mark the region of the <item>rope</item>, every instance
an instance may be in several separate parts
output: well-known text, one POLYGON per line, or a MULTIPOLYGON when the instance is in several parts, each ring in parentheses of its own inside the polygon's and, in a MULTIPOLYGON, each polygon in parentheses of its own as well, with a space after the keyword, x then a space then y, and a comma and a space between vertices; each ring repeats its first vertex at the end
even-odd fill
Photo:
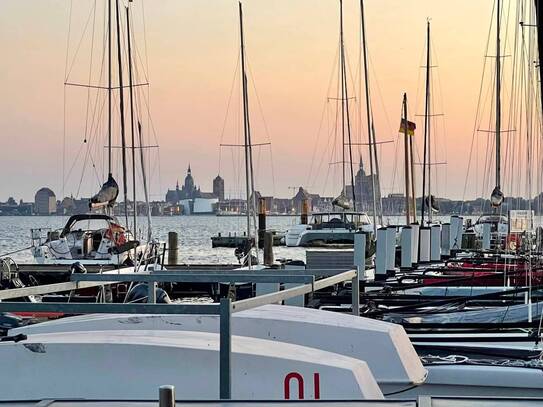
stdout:
POLYGON ((10 252, 2 254, 0 254, 0 258, 5 257, 7 257, 20 252, 31 249, 33 247, 32 245, 27 247, 10 252))

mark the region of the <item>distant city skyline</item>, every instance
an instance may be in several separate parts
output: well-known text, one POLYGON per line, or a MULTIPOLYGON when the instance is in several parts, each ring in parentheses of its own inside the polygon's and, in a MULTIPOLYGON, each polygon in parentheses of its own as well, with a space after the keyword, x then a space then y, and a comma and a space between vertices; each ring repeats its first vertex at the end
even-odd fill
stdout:
MULTIPOLYGON (((102 39, 104 3, 89 1, 42 0, 31 4, 17 0, 4 0, 0 8, 0 43, 5 57, 0 69, 4 97, 0 99, 0 133, 6 153, 0 161, 0 202, 11 196, 31 202, 38 188, 45 186, 64 196, 86 197, 96 192, 105 175, 105 127, 96 127, 100 137, 89 154, 81 142, 94 121, 86 119, 87 91, 63 86, 67 69, 71 80, 87 83, 91 48, 96 69, 102 39), (96 30, 94 42, 89 39, 92 27, 96 30), (67 45, 68 26, 71 34, 67 45)), ((160 152, 150 152, 151 199, 164 199, 164 193, 184 177, 189 162, 203 191, 211 191, 217 174, 225 179, 225 196, 243 195, 242 149, 223 147, 219 152, 219 143, 239 143, 241 135, 235 118, 239 115, 238 34, 237 0, 163 0, 159 3, 137 0, 132 3, 138 59, 142 66, 148 65, 152 122, 142 122, 150 145, 160 144, 160 152), (227 108, 232 86, 234 90, 228 114, 227 108), (143 32, 143 9, 146 24, 143 32)), ((437 196, 461 199, 466 188, 466 199, 489 195, 491 187, 484 185, 483 169, 471 174, 465 189, 464 185, 493 0, 459 0, 454 4, 425 0, 365 0, 375 128, 379 139, 396 141, 380 147, 382 194, 403 193, 401 151, 397 130, 400 119, 401 96, 405 90, 410 98, 410 114, 417 123, 416 143, 420 151, 422 142, 422 105, 423 76, 421 69, 427 17, 431 19, 437 69, 435 112, 446 113, 435 132, 436 147, 435 160, 448 162, 447 169, 439 168, 437 196)), ((268 146, 255 148, 256 189, 269 196, 292 197, 292 188, 300 186, 326 197, 341 191, 339 168, 333 165, 333 132, 327 122, 332 115, 333 102, 326 97, 336 97, 334 78, 338 41, 338 0, 280 0, 268 2, 244 0, 244 10, 254 143, 271 141, 272 155, 268 146)), ((359 1, 344 0, 346 44, 353 96, 353 130, 355 141, 365 140, 365 122, 357 123, 358 111, 359 1)), ((478 135, 475 161, 483 161, 486 153, 485 135, 478 135)), ((367 161, 366 147, 357 147, 355 156, 367 161)), ((116 150, 115 177, 120 183, 119 156, 116 150)), ((505 176, 504 191, 507 197, 511 174, 505 176)), ((93 73, 93 83, 97 83, 98 68, 93 73)))

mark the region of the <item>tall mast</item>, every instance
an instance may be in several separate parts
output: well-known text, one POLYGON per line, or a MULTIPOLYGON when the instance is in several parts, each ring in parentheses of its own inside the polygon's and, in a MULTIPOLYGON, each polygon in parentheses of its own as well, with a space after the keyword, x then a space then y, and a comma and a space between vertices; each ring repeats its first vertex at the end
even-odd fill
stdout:
MULTIPOLYGON (((245 61, 245 51, 243 25, 243 18, 242 3, 239 1, 240 42, 241 62, 242 100, 243 98, 244 136, 245 165, 246 185, 246 194, 247 208, 246 212, 247 224, 247 236, 250 242, 251 236, 251 209, 255 209, 254 200, 255 200, 252 158, 252 150, 250 128, 249 111, 248 100, 247 81, 245 61)), ((251 266, 251 250, 247 258, 249 269, 251 266)), ((255 239, 256 247, 258 247, 257 234, 255 234, 255 239)))
POLYGON ((537 31, 537 38, 539 69, 540 96, 541 100, 541 107, 543 107, 543 66, 542 62, 543 54, 543 13, 542 6, 539 0, 534 0, 535 2, 536 19, 537 31))
POLYGON ((129 7, 126 7, 127 29, 128 55, 129 81, 130 112, 131 140, 132 166, 133 206, 134 204, 133 213, 133 229, 134 237, 136 237, 137 229, 137 210, 136 187, 136 169, 135 146, 134 110, 133 89, 133 77, 132 64, 131 43, 130 16, 129 7))
MULTIPOLYGON (((376 234, 377 226, 377 194, 376 187, 379 188, 375 181, 373 164, 374 153, 376 148, 375 141, 375 134, 373 130, 373 124, 370 111, 369 86, 367 60, 367 49, 365 29, 365 21, 363 0, 360 0, 361 20, 361 29, 364 73, 365 87, 366 117, 367 121, 368 141, 370 164, 370 174, 372 181, 373 216, 374 232, 376 234)), ((378 174, 377 157, 376 153, 375 155, 376 169, 378 174)), ((380 211, 379 216, 379 221, 382 225, 382 214, 380 211)), ((377 176, 377 180, 379 181, 378 175, 377 176)))
POLYGON ((503 194, 501 191, 501 55, 500 32, 500 18, 501 4, 500 0, 497 0, 496 19, 496 126, 495 131, 496 141, 496 155, 495 159, 496 163, 496 185, 491 195, 491 204, 496 209, 501 205, 503 198, 503 194))
POLYGON ((108 172, 111 177, 112 173, 112 45, 112 28, 111 5, 111 0, 108 0, 108 172))
POLYGON ((340 0, 340 59, 341 81, 341 99, 342 121, 342 150, 343 154, 342 158, 343 180, 343 189, 345 190, 346 183, 345 180, 345 163, 346 165, 345 156, 345 137, 347 132, 348 147, 349 149, 349 158, 351 181, 351 189, 354 209, 356 212, 356 199, 354 185, 354 174, 352 152, 352 143, 350 127, 350 118, 346 67, 344 46, 343 23, 343 13, 342 0, 340 0))
POLYGON ((120 115, 121 137, 122 164, 123 176, 123 186, 125 210, 125 215, 126 227, 128 227, 128 201, 127 182, 126 159, 126 148, 125 131, 124 108, 124 92, 123 83, 122 66, 121 47, 120 22, 119 1, 116 0, 116 15, 117 37, 117 47, 118 65, 120 105, 120 115))
POLYGON ((430 155, 430 23, 428 20, 427 25, 427 44, 426 67, 426 90, 425 103, 424 126, 424 142, 423 165, 422 199, 421 208, 421 220, 423 226, 424 224, 426 200, 426 175, 428 170, 428 221, 431 222, 432 204, 431 200, 430 179, 431 168, 430 155))
POLYGON ((404 163, 405 185, 405 199, 406 221, 406 225, 409 225, 411 221, 410 200, 410 188, 409 155, 409 143, 407 111, 407 96, 404 92, 403 99, 403 116, 404 142, 404 163))

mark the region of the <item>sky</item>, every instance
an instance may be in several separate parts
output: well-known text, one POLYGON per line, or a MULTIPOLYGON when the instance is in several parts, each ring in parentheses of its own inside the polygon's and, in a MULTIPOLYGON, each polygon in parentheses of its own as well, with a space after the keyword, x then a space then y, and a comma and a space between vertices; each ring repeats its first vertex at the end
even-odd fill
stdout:
MULTIPOLYGON (((105 115, 92 119, 98 122, 93 150, 86 153, 82 142, 89 127, 87 100, 104 99, 105 92, 64 86, 68 66, 70 82, 87 83, 92 65, 91 82, 105 84, 99 76, 104 0, 22 0, 3 0, 0 5, 0 45, 3 56, 1 65, 0 132, 3 153, 0 162, 0 202, 11 196, 31 202, 38 188, 48 186, 59 195, 89 196, 105 176, 105 115), (95 4, 94 24, 86 22, 95 4), (92 26, 95 30, 95 41, 90 41, 92 26)), ((167 189, 182 181, 190 163, 195 181, 203 191, 211 191, 213 178, 219 173, 225 180, 226 196, 240 196, 242 187, 240 148, 218 146, 242 141, 239 125, 239 25, 237 0, 133 0, 133 35, 138 48, 139 82, 149 80, 149 87, 138 93, 145 96, 152 120, 143 120, 147 143, 160 147, 145 150, 153 199, 162 199, 167 189)), ((436 194, 457 199, 463 194, 493 0, 365 0, 365 7, 373 110, 377 139, 392 142, 379 147, 383 195, 402 191, 402 165, 397 142, 403 92, 408 94, 410 115, 418 124, 416 146, 422 145, 422 122, 416 114, 423 114, 423 60, 427 19, 431 20, 433 59, 434 112, 445 114, 436 118, 434 159, 448 164, 436 167, 436 194)), ((292 187, 305 186, 313 193, 333 195, 341 189, 338 166, 331 165, 335 142, 330 138, 335 108, 336 78, 339 25, 339 2, 335 0, 247 0, 243 1, 246 48, 249 67, 249 98, 254 143, 272 143, 255 148, 255 184, 264 195, 292 196, 292 187)), ((359 25, 359 1, 344 0, 345 44, 349 67, 354 140, 366 139, 365 122, 357 123, 363 105, 358 97, 359 25)), ((354 154, 357 167, 359 153, 367 163, 366 147, 356 147, 354 154)), ((468 185, 466 198, 480 194, 475 185, 468 185)), ((119 169, 120 155, 115 149, 115 168, 119 169)))

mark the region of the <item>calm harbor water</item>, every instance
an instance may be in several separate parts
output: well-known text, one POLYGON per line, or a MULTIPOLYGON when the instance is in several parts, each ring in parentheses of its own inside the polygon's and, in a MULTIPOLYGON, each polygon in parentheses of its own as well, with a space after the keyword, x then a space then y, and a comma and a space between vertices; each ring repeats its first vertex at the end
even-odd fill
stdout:
MULTIPOLYGON (((246 227, 246 218, 239 216, 225 216, 203 215, 201 216, 190 216, 156 217, 152 218, 153 228, 153 235, 161 241, 167 241, 168 232, 173 231, 177 232, 179 236, 179 263, 208 264, 213 263, 232 264, 237 264, 237 260, 234 255, 234 248, 211 248, 211 237, 219 232, 224 234, 233 233, 242 234, 246 227)), ((30 228, 46 228, 59 229, 63 227, 69 217, 57 216, 0 216, 0 255, 27 247, 31 245, 30 234, 30 228)), ((299 216, 268 216, 267 221, 268 228, 284 232, 290 226, 299 222, 299 216)), ((284 258, 296 260, 305 260, 305 250, 301 248, 274 247, 275 258, 284 258)), ((18 263, 34 263, 33 258, 28 250, 11 255, 18 263)), ((398 224, 404 222, 404 217, 385 217, 384 224, 398 224)), ((144 226, 147 222, 146 218, 140 217, 137 224, 144 226)), ((534 224, 541 225, 541 217, 536 217, 534 224)), ((449 216, 437 217, 442 221, 449 221, 449 216)), ((478 217, 470 217, 474 220, 478 217)), ((142 235, 146 232, 140 231, 142 235)))
MULTIPOLYGON (((232 248, 211 248, 211 237, 219 232, 225 234, 232 233, 242 234, 246 227, 246 218, 235 216, 204 216, 152 217, 153 229, 153 235, 161 241, 167 241, 168 232, 173 231, 179 234, 179 262, 202 264, 208 263, 238 264, 232 248)), ((30 228, 47 228, 58 229, 63 227, 68 218, 61 216, 5 216, 0 218, 0 255, 30 246, 30 228)), ((299 217, 281 216, 271 216, 267 218, 267 227, 282 231, 299 221, 299 217)), ((284 258, 305 260, 305 250, 297 248, 274 247, 275 258, 284 258)), ((33 258, 29 250, 11 255, 18 263, 34 263, 33 258)), ((139 219, 139 225, 146 225, 147 219, 143 217, 139 219)))

